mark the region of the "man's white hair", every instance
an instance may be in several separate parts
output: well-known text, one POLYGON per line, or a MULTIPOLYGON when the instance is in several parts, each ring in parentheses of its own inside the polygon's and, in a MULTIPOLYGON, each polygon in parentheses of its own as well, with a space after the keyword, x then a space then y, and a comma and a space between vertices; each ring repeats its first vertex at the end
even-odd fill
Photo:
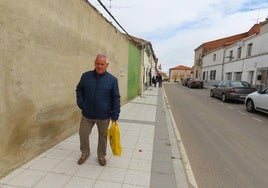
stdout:
POLYGON ((96 58, 101 57, 105 59, 106 63, 109 63, 107 56, 103 54, 98 54, 96 57, 96 58))

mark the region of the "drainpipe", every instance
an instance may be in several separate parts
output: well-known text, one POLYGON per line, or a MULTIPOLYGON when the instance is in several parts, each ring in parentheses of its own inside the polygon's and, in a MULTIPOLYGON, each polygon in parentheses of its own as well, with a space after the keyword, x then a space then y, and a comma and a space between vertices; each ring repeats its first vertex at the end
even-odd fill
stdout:
POLYGON ((222 68, 221 81, 223 81, 224 77, 224 66, 225 62, 223 61, 225 61, 225 57, 226 49, 227 48, 223 47, 223 55, 222 64, 222 68))

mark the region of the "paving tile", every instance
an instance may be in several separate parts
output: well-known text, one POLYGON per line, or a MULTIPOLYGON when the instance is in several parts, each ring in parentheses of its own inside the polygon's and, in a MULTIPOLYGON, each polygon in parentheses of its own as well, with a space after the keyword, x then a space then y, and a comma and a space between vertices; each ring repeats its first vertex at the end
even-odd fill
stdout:
POLYGON ((142 171, 132 170, 128 170, 127 174, 126 175, 126 179, 125 177, 124 183, 129 184, 136 186, 145 186, 149 187, 150 183, 151 172, 150 174, 150 172, 142 171))
POLYGON ((105 167, 100 166, 100 165, 89 164, 83 163, 85 164, 80 165, 80 167, 76 172, 74 175, 76 177, 82 177, 86 178, 97 179, 105 167))
POLYGON ((72 153, 72 150, 59 149, 55 148, 53 150, 46 155, 45 156, 46 158, 57 159, 61 160, 66 158, 66 156, 67 158, 69 154, 72 153))
POLYGON ((81 152, 79 151, 72 151, 66 158, 66 159, 64 160, 73 161, 77 162, 81 155, 81 152))
MULTIPOLYGON (((42 159, 41 155, 40 155, 36 157, 26 163, 21 166, 21 168, 25 169, 28 168, 42 159)), ((47 153, 46 151, 45 153, 47 153)))
POLYGON ((121 157, 131 158, 133 154, 134 150, 134 148, 130 149, 132 148, 128 148, 124 147, 122 149, 122 153, 121 157))
POLYGON ((30 187, 34 186, 37 182, 47 174, 46 172, 43 172, 35 170, 31 170, 25 169, 25 170, 10 181, 7 182, 8 185, 11 185, 23 187, 30 187))
POLYGON ((64 188, 92 188, 95 183, 96 180, 95 179, 83 178, 77 177, 73 177, 67 182, 68 183, 64 185, 64 188))
POLYGON ((152 160, 152 158, 153 152, 151 151, 135 150, 133 154, 133 158, 137 159, 148 160, 152 160))
POLYGON ((33 187, 34 188, 56 188, 63 187, 68 181, 69 180, 71 179, 71 176, 64 175, 62 174, 50 173, 42 179, 38 184, 33 187))
POLYGON ((120 168, 126 168, 126 170, 129 166, 131 159, 131 158, 122 157, 116 156, 112 156, 107 162, 107 166, 115 167, 120 168))
POLYGON ((79 169, 79 165, 74 161, 65 160, 63 161, 56 166, 51 171, 51 172, 63 174, 68 175, 74 175, 75 172, 79 169))
POLYGON ((115 182, 123 182, 123 181, 125 177, 125 173, 126 175, 127 169, 125 168, 120 168, 110 167, 106 166, 108 167, 104 168, 100 175, 98 179, 101 180, 103 180, 115 182))
POLYGON ((107 188, 105 187, 110 188, 120 188, 122 187, 122 183, 113 182, 109 181, 99 180, 94 184, 93 188, 107 188))
POLYGON ((136 185, 124 184, 123 183, 122 188, 149 188, 149 186, 145 187, 147 186, 139 186, 141 185, 138 186, 136 185))
POLYGON ((29 167, 29 169, 33 169, 42 171, 46 171, 47 172, 51 170, 58 164, 62 161, 58 159, 42 158, 40 158, 42 159, 38 161, 29 167))
POLYGON ((139 142, 141 143, 137 143, 135 150, 136 148, 136 150, 140 150, 150 152, 148 151, 153 151, 153 144, 143 143, 139 142))
POLYGON ((64 142, 62 143, 56 148, 61 149, 73 150, 80 151, 80 143, 78 142, 64 142))
POLYGON ((70 142, 79 143, 79 134, 77 133, 67 138, 65 141, 70 142))
POLYGON ((20 188, 22 187, 8 185, 1 185, 0 183, 0 187, 3 188, 20 188))
POLYGON ((19 168, 13 171, 9 174, 0 180, 0 183, 3 184, 7 183, 9 181, 23 172, 25 169, 19 168))
POLYGON ((151 160, 147 160, 137 159, 132 158, 129 166, 129 169, 135 170, 146 171, 150 172, 151 168, 151 164, 152 162, 151 160))

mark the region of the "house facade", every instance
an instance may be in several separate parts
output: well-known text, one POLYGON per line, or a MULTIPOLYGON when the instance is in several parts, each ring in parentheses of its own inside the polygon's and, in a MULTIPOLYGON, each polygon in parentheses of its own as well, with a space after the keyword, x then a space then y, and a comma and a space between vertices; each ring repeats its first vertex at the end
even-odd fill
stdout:
POLYGON ((145 90, 147 90, 149 86, 152 86, 152 77, 157 75, 157 66, 158 60, 155 55, 151 42, 145 40, 140 38, 133 37, 137 45, 140 49, 140 58, 141 66, 140 83, 140 87, 141 91, 140 94, 145 90))
POLYGON ((174 82, 183 80, 184 79, 188 77, 193 77, 193 69, 189 67, 182 65, 180 65, 169 69, 169 80, 174 82))
POLYGON ((253 26, 255 32, 248 32, 248 36, 242 38, 238 40, 234 40, 229 42, 224 43, 217 48, 211 50, 204 54, 202 58, 202 79, 206 80, 206 81, 211 83, 223 80, 241 80, 249 82, 257 88, 262 88, 268 85, 268 21, 265 21, 253 26))

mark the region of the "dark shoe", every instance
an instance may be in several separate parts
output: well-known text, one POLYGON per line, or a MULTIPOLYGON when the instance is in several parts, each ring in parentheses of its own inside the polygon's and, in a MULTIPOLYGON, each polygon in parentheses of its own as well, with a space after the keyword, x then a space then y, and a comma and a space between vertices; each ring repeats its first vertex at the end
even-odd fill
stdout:
POLYGON ((86 155, 81 155, 81 156, 78 161, 79 166, 80 165, 84 163, 88 157, 89 155, 84 156, 86 155))
POLYGON ((105 157, 98 157, 99 164, 102 166, 105 166, 106 165, 106 161, 105 157))

